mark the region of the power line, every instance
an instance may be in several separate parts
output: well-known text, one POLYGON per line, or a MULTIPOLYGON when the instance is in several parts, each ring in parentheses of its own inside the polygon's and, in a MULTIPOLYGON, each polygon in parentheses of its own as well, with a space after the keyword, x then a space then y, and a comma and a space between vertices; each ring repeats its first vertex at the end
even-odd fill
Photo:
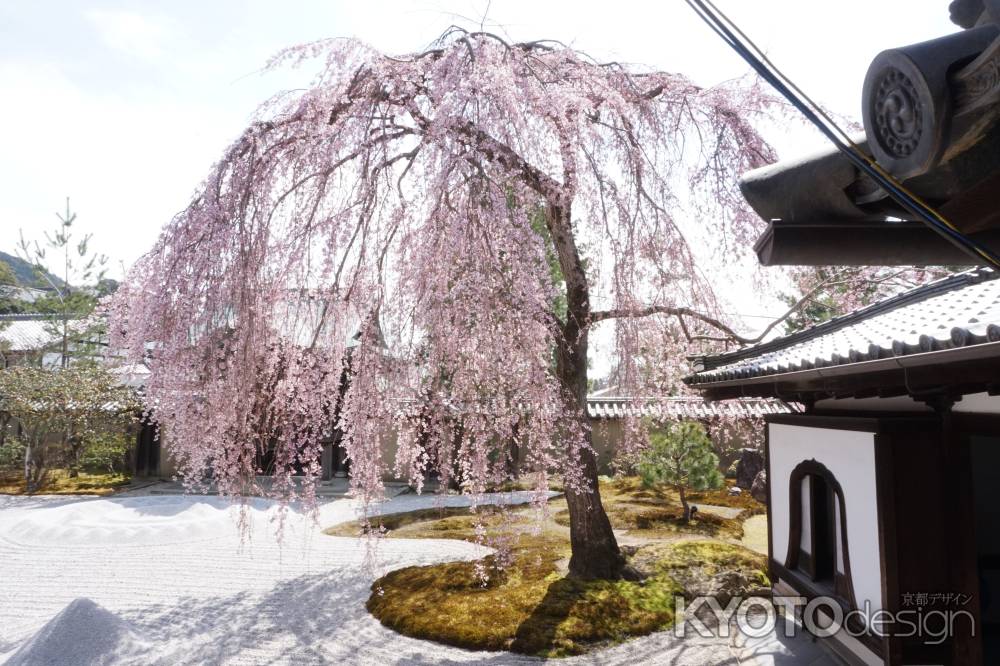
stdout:
POLYGON ((772 63, 762 51, 723 13, 709 0, 685 0, 688 4, 708 26, 748 63, 762 78, 770 84, 810 121, 858 168, 870 177, 896 201, 939 234, 978 261, 984 261, 995 268, 1000 268, 1000 256, 964 234, 942 215, 909 190, 861 150, 828 115, 772 63))

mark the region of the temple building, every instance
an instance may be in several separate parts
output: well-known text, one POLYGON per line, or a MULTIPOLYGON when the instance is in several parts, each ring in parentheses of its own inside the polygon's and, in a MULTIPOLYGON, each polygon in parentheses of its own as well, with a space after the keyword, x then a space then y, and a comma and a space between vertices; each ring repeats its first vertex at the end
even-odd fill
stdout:
POLYGON ((768 482, 769 567, 776 595, 835 598, 845 616, 853 610, 925 613, 955 610, 954 632, 939 643, 939 636, 899 636, 854 628, 833 638, 852 664, 1000 664, 996 643, 1000 621, 1000 506, 995 494, 1000 463, 1000 275, 986 268, 957 274, 789 336, 700 361, 699 371, 686 381, 710 399, 773 397, 804 404, 806 412, 766 416, 765 456, 768 482))
MULTIPOLYGON (((962 232, 996 252, 1000 252, 1000 209, 994 203, 1000 182, 1000 58, 1000 0, 957 0, 951 3, 952 19, 966 29, 928 42, 888 49, 874 58, 863 83, 862 110, 865 131, 854 142, 911 191, 935 207, 962 232)), ((833 146, 828 151, 808 157, 776 163, 744 175, 741 184, 742 193, 768 226, 754 247, 763 265, 975 265, 970 258, 920 222, 833 146)), ((900 3, 900 11, 918 11, 912 3, 900 3)))
MULTIPOLYGON (((975 267, 791 335, 739 350, 698 359, 688 384, 710 400, 775 398, 804 405, 803 412, 766 416, 766 466, 768 474, 769 569, 775 595, 815 600, 823 616, 842 621, 842 629, 820 638, 850 664, 998 664, 1000 660, 1000 508, 995 492, 1000 485, 1000 275, 993 269, 975 267)), ((950 7, 953 21, 964 29, 934 41, 886 50, 875 58, 864 80, 863 111, 865 134, 854 141, 884 169, 946 217, 965 236, 996 252, 1000 251, 1000 210, 996 203, 1000 165, 1000 0, 955 0, 950 7)), ((747 200, 768 225, 754 248, 764 265, 920 265, 977 266, 981 264, 919 221, 837 150, 768 166, 745 175, 740 185, 747 200)))

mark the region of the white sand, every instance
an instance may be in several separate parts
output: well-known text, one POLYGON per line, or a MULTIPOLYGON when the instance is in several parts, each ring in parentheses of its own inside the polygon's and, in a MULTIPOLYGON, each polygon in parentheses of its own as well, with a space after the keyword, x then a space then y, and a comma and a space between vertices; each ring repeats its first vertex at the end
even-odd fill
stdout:
MULTIPOLYGON (((381 626, 364 608, 372 579, 363 565, 366 547, 359 539, 329 537, 300 514, 291 515, 281 546, 273 538, 274 505, 261 499, 250 503, 251 540, 241 540, 230 505, 220 498, 195 496, 150 496, 112 499, 0 498, 0 663, 37 665, 132 664, 510 664, 538 661, 507 653, 472 652, 407 638, 381 626)), ((737 664, 740 650, 721 640, 677 639, 666 631, 579 658, 558 661, 562 664, 737 664)), ((411 565, 481 557, 486 550, 460 541, 388 539, 378 549, 384 570, 411 565)), ((320 525, 326 527, 355 517, 355 504, 341 499, 320 508, 320 525)), ((434 506, 434 497, 408 495, 389 500, 384 512, 406 511, 434 506)), ((773 641, 754 651, 766 655, 794 651, 773 641)), ((446 504, 464 505, 464 498, 451 497, 446 504)), ((526 501, 525 493, 512 499, 526 501)))

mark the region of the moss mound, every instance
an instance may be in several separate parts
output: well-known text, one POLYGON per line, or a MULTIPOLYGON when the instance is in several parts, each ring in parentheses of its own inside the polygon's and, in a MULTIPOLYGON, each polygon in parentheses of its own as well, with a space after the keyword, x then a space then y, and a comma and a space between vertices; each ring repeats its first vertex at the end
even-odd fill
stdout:
MULTIPOLYGON (((606 510, 613 527, 618 530, 628 530, 631 536, 652 538, 665 538, 683 534, 706 536, 739 540, 743 537, 742 516, 728 519, 704 512, 700 512, 688 522, 684 522, 682 506, 678 505, 662 505, 655 507, 640 504, 606 503, 606 510)), ((555 514, 553 518, 559 525, 570 526, 568 509, 555 514)))
MULTIPOLYGON (((371 526, 377 530, 380 526, 390 535, 404 536, 408 538, 445 538, 468 539, 469 522, 473 520, 470 514, 470 508, 466 507, 439 507, 372 517, 371 526)), ((358 521, 350 521, 325 529, 323 533, 332 536, 357 537, 363 535, 363 528, 358 521)), ((487 523, 496 510, 492 507, 480 507, 479 513, 487 516, 487 523)))
POLYGON ((668 574, 684 591, 685 595, 691 598, 698 596, 711 596, 724 605, 734 596, 770 596, 770 582, 766 572, 767 564, 766 557, 741 546, 713 541, 690 541, 668 545, 653 545, 639 551, 635 565, 640 570, 647 567, 658 574, 668 574))
MULTIPOLYGON (((517 519, 530 520, 530 513, 513 513, 514 520, 503 521, 496 510, 485 519, 513 539, 512 560, 505 569, 498 569, 493 555, 478 562, 457 562, 404 568, 390 573, 375 582, 366 608, 386 626, 409 636, 476 650, 503 650, 548 657, 568 656, 672 627, 676 595, 691 596, 709 591, 723 597, 766 585, 765 558, 738 546, 712 541, 691 541, 640 547, 629 562, 646 576, 642 581, 584 581, 564 577, 559 568, 570 553, 567 533, 554 527, 537 535, 515 534, 517 519), (484 566, 489 575, 485 583, 479 574, 484 566)), ((415 538, 451 538, 474 540, 477 517, 462 509, 431 510, 386 516, 383 523, 393 536, 415 538)), ((357 535, 357 525, 352 523, 352 535, 357 535)), ((341 525, 326 532, 337 533, 341 525)))
POLYGON ((702 579, 726 572, 740 572, 756 582, 762 588, 770 585, 766 572, 767 568, 767 556, 738 545, 716 541, 703 541, 699 540, 665 544, 648 545, 638 550, 632 563, 643 571, 647 571, 654 575, 667 574, 679 579, 702 579), (691 571, 697 571, 702 575, 691 575, 691 571))
POLYGON ((682 591, 670 576, 660 574, 641 582, 615 581, 582 581, 563 577, 557 571, 557 562, 568 555, 568 544, 562 535, 545 534, 538 536, 521 535, 514 549, 514 560, 503 572, 495 569, 492 556, 483 561, 491 575, 484 584, 477 575, 476 562, 460 562, 400 569, 376 581, 366 608, 385 625, 406 635, 477 650, 506 650, 543 656, 565 656, 584 652, 595 646, 618 642, 673 626, 675 595, 682 591))
MULTIPOLYGON (((601 484, 602 498, 625 503, 659 505, 665 503, 676 504, 680 502, 676 492, 667 488, 645 488, 637 477, 622 477, 609 480, 601 484)), ((739 495, 730 495, 728 490, 736 484, 733 480, 727 480, 719 490, 689 491, 686 496, 691 504, 707 504, 742 509, 748 513, 744 516, 766 513, 766 506, 752 497, 749 492, 744 491, 739 495)))

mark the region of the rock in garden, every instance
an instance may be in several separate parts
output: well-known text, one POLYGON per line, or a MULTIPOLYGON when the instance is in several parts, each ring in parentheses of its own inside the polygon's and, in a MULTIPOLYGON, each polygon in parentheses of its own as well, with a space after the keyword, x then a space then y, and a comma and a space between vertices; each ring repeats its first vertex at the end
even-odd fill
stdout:
POLYGON ((752 485, 757 475, 764 467, 764 460, 762 452, 758 449, 752 448, 742 448, 737 462, 736 477, 736 485, 742 488, 751 488, 752 485))
POLYGON ((766 470, 760 470, 754 480, 751 487, 751 494, 753 498, 762 503, 767 503, 768 499, 767 482, 767 474, 766 470))
POLYGON ((739 487, 733 486, 735 487, 730 487, 728 493, 731 496, 738 496, 742 494, 742 489, 739 487))

